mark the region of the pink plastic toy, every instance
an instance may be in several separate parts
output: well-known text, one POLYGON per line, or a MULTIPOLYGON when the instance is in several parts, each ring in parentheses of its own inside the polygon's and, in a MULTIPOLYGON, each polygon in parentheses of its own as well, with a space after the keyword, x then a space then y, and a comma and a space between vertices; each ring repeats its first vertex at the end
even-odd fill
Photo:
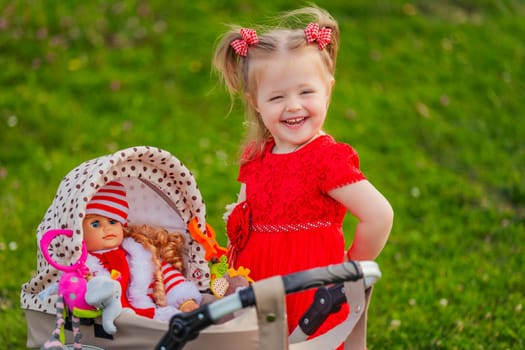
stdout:
POLYGON ((61 265, 54 261, 49 254, 48 247, 55 237, 60 235, 64 235, 72 238, 73 230, 50 230, 45 233, 40 241, 40 247, 43 254, 47 261, 56 269, 64 272, 60 279, 58 286, 58 294, 63 296, 65 304, 71 311, 75 313, 75 309, 80 310, 96 310, 96 308, 86 303, 85 298, 87 283, 87 277, 90 271, 85 264, 88 252, 84 242, 82 242, 82 249, 80 258, 74 264, 69 266, 61 265))

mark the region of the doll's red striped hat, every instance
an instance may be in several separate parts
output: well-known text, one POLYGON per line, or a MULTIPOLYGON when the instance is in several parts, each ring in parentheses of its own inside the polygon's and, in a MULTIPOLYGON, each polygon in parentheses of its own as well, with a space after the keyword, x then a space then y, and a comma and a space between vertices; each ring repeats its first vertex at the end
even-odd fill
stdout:
POLYGON ((128 203, 126 197, 126 192, 124 186, 120 183, 112 180, 102 187, 93 197, 88 203, 86 209, 86 215, 92 214, 104 216, 115 220, 126 226, 129 210, 128 203))

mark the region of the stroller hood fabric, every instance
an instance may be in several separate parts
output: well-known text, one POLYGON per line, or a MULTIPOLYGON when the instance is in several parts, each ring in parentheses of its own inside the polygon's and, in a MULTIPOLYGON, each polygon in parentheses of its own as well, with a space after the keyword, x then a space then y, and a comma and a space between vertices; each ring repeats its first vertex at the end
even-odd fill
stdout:
MULTIPOLYGON (((170 231, 177 231, 184 234, 187 242, 186 266, 188 279, 192 281, 203 291, 209 287, 209 271, 207 262, 204 258, 204 249, 188 235, 187 227, 190 220, 197 218, 200 229, 205 233, 205 206, 193 174, 173 155, 162 149, 146 146, 137 146, 87 161, 81 164, 64 177, 50 206, 37 229, 36 235, 38 243, 44 233, 53 229, 73 230, 72 238, 61 236, 55 239, 50 246, 50 254, 55 260, 63 265, 73 265, 80 256, 82 240, 82 222, 85 215, 87 203, 100 188, 110 181, 118 181, 125 186, 130 209, 128 224, 149 224, 163 227, 170 231)), ((55 314, 56 294, 46 293, 46 289, 54 285, 60 277, 59 271, 50 265, 38 249, 37 258, 37 270, 33 278, 22 286, 21 295, 21 308, 55 314)))

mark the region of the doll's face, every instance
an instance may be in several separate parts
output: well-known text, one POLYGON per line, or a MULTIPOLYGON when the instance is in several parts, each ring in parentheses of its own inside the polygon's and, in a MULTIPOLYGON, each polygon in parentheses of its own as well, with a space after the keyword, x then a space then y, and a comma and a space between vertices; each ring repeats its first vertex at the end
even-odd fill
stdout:
POLYGON ((83 221, 83 237, 88 251, 95 251, 114 248, 119 246, 123 240, 123 229, 121 223, 113 219, 99 215, 87 215, 83 221))

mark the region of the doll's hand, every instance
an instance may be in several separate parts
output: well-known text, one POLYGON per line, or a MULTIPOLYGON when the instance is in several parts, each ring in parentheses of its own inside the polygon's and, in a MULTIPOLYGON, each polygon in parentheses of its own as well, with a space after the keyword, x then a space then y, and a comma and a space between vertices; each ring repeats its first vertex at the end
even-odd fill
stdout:
POLYGON ((184 302, 179 306, 179 310, 182 312, 187 312, 192 311, 198 308, 199 306, 199 304, 194 301, 196 300, 190 299, 184 302))

